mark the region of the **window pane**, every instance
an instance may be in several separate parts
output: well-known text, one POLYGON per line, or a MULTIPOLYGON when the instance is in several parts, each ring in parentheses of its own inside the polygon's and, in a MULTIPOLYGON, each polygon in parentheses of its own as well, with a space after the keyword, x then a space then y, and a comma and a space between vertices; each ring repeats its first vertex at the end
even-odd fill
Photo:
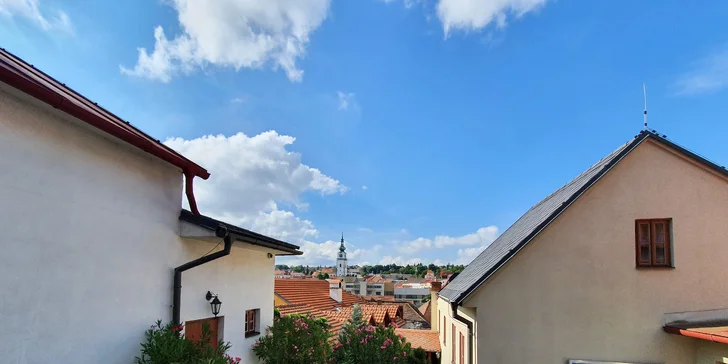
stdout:
POLYGON ((665 243, 665 238, 666 234, 665 223, 661 222, 656 222, 654 223, 655 229, 655 243, 665 243))
POLYGON ((650 250, 651 252, 650 245, 640 245, 640 263, 649 264, 651 263, 650 250))
POLYGON ((665 245, 663 244, 657 244, 656 247, 656 256, 655 256, 657 265, 658 264, 665 264, 666 262, 666 254, 665 245))
POLYGON ((644 224, 639 224, 639 242, 642 243, 650 243, 650 225, 646 223, 644 224))

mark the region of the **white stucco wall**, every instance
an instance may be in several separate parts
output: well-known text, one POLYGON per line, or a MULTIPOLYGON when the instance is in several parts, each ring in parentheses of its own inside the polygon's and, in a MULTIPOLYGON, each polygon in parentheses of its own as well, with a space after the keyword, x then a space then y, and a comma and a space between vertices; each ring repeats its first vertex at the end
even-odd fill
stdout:
MULTIPOLYGON (((267 258, 267 253, 272 251, 239 242, 235 242, 229 255, 183 273, 182 304, 181 316, 183 320, 192 320, 211 317, 211 308, 204 296, 208 290, 218 295, 222 303, 220 315, 224 317, 224 340, 233 344, 229 355, 241 357, 243 363, 258 362, 250 349, 259 336, 245 338, 245 310, 260 309, 260 330, 263 334, 266 328, 273 323, 274 270, 274 259, 267 258)), ((192 239, 183 239, 185 250, 191 260, 197 258, 211 250, 217 244, 192 239)))
MULTIPOLYGON (((177 233, 182 194, 182 176, 174 167, 114 139, 109 139, 95 130, 0 83, 0 241, 0 363, 24 364, 37 363, 130 363, 138 353, 144 332, 156 319, 171 320, 172 272, 174 267, 199 257, 210 249, 209 244, 179 238, 177 233)), ((265 257, 263 252, 246 250, 237 244, 230 256, 187 272, 183 276, 183 320, 210 316, 210 308, 203 298, 208 289, 220 294, 223 305, 221 314, 226 316, 224 337, 234 344, 232 355, 246 357, 252 339, 245 341, 242 318, 248 306, 259 306, 264 326, 272 321, 273 260, 265 257)))
POLYGON ((564 363, 567 358, 674 364, 695 363, 699 340, 664 333, 661 327, 664 313, 725 308, 728 282, 725 278, 728 229, 728 185, 725 179, 683 159, 653 142, 645 142, 637 148, 480 288, 463 305, 477 307, 478 335, 477 354, 479 363, 564 363), (674 269, 635 269, 634 221, 641 218, 673 218, 674 269))

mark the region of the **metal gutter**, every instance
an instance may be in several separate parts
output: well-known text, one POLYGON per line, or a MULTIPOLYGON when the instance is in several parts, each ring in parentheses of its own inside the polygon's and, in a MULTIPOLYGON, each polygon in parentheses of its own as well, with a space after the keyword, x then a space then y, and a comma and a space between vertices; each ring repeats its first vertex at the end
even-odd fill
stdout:
POLYGON ((173 325, 178 326, 181 322, 181 300, 182 278, 182 273, 185 271, 204 264, 211 261, 221 258, 230 254, 232 245, 234 239, 224 226, 222 226, 216 230, 216 236, 224 239, 224 249, 222 250, 199 258, 179 266, 174 269, 173 294, 173 303, 172 308, 173 312, 172 317, 173 325))

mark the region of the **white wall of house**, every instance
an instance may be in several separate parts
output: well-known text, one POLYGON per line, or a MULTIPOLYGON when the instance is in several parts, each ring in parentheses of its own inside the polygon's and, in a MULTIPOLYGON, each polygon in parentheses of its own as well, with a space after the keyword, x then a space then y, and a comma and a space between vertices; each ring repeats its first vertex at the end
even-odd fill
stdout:
MULTIPOLYGON (((156 319, 171 320, 172 272, 174 267, 200 256, 210 248, 208 243, 199 244, 177 236, 182 193, 182 176, 174 167, 102 134, 80 122, 0 83, 0 177, 0 324, 0 363, 130 363, 139 351, 144 332, 156 319)), ((221 314, 225 315, 225 339, 234 342, 233 355, 245 357, 252 340, 244 340, 241 317, 247 306, 261 306, 263 325, 272 321, 273 259, 267 259, 262 252, 252 252, 236 247, 231 256, 185 273, 183 279, 183 320, 211 316, 204 295, 208 289, 220 294, 223 305, 221 314)))
MULTIPOLYGON (((208 290, 218 295, 222 303, 220 315, 224 321, 224 340, 232 343, 231 356, 241 357, 243 363, 258 362, 250 349, 259 336, 245 338, 245 310, 260 309, 260 333, 273 323, 274 269, 274 259, 268 259, 267 254, 274 251, 243 243, 235 242, 230 255, 192 269, 183 273, 182 303, 181 320, 192 320, 212 317, 210 304, 204 298, 208 290)), ((190 260, 200 257, 212 249, 216 243, 191 239, 183 239, 185 248, 190 260)))
MULTIPOLYGON (((477 355, 482 363, 564 363, 567 358, 635 362, 661 362, 667 364, 694 363, 700 340, 668 334, 661 330, 663 313, 725 308, 728 282, 725 278, 728 230, 728 185, 725 178, 677 155, 654 142, 648 141, 639 146, 471 296, 463 305, 477 308, 477 355), (635 218, 673 218, 674 269, 635 269, 635 218)), ((728 356, 728 346, 712 346, 728 356)))

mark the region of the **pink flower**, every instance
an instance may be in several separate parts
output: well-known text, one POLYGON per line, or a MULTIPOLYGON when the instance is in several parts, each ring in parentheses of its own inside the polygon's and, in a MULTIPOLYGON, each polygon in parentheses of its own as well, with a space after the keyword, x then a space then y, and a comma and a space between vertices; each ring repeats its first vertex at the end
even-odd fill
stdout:
POLYGON ((403 352, 403 356, 407 357, 405 356, 407 356, 406 352, 403 352))

